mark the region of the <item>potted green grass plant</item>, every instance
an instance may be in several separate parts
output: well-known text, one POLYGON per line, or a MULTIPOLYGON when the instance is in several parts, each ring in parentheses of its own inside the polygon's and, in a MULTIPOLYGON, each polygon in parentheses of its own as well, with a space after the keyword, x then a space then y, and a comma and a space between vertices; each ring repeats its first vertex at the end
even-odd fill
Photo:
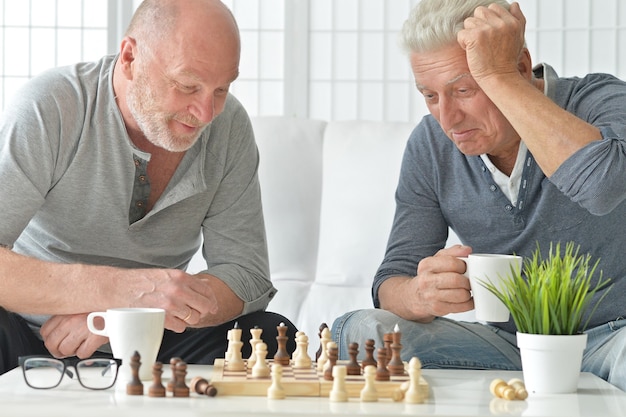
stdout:
POLYGON ((525 260, 521 269, 511 269, 510 274, 499 289, 489 282, 484 281, 480 283, 495 295, 506 305, 517 328, 517 344, 520 349, 524 379, 529 392, 544 393, 567 393, 576 392, 582 360, 582 354, 586 345, 587 335, 583 332, 595 310, 608 290, 609 279, 603 279, 601 270, 598 274, 599 278, 595 279, 598 262, 593 263, 590 254, 583 255, 579 254, 579 247, 569 241, 563 251, 560 243, 551 244, 547 258, 542 258, 539 245, 532 257, 525 260), (604 293, 594 301, 594 297, 601 292, 604 293))

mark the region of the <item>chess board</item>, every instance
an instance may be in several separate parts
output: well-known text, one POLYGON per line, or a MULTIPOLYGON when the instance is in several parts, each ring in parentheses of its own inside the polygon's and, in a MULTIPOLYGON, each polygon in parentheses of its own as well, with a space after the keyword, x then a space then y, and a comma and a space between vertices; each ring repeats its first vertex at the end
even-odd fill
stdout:
MULTIPOLYGON (((227 362, 223 359, 216 359, 214 364, 211 382, 216 388, 219 395, 260 396, 265 396, 272 382, 271 377, 263 378, 252 378, 250 370, 240 371, 229 371, 226 366, 227 362)), ((311 368, 303 369, 294 369, 291 365, 283 367, 282 385, 285 391, 286 396, 327 397, 332 389, 333 381, 325 380, 321 371, 316 371, 315 362, 311 368)), ((376 381, 375 386, 380 398, 392 398, 395 391, 399 390, 401 385, 410 379, 406 371, 404 376, 391 376, 389 381, 376 381)), ((365 382, 363 375, 356 376, 348 375, 346 379, 346 389, 350 398, 358 398, 365 382)), ((419 386, 424 399, 428 397, 429 387, 427 382, 421 376, 419 386)), ((337 365, 344 365, 344 361, 338 361, 337 365)), ((271 359, 268 363, 271 367, 271 359)))

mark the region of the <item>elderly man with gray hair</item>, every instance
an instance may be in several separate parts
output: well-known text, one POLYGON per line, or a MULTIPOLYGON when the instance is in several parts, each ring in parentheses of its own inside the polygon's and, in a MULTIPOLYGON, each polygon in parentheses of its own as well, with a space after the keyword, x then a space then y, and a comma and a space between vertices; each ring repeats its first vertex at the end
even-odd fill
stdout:
MULTIPOLYGON (((443 316, 469 311, 475 307, 468 280, 463 276, 467 265, 458 258, 474 253, 513 253, 527 257, 540 245, 545 256, 552 242, 577 242, 581 251, 599 259, 598 269, 614 283, 598 307, 585 330, 589 336, 582 368, 626 390, 625 346, 626 342, 626 265, 623 252, 626 245, 626 83, 608 74, 590 74, 583 77, 561 78, 548 64, 533 65, 525 41, 525 18, 518 4, 489 0, 422 0, 413 10, 403 28, 402 36, 418 90, 423 96, 430 113, 417 126, 408 140, 396 194, 396 213, 385 256, 374 278, 372 292, 375 309, 349 312, 333 323, 333 337, 338 341, 342 359, 347 357, 347 344, 373 338, 382 344, 382 334, 391 331, 397 323, 403 334, 403 360, 417 355, 425 368, 449 368, 521 370, 521 362, 512 321, 502 323, 460 322, 443 316), (462 244, 445 248, 449 227, 457 234, 462 244)), ((605 290, 598 292, 592 302, 605 295, 605 290)))

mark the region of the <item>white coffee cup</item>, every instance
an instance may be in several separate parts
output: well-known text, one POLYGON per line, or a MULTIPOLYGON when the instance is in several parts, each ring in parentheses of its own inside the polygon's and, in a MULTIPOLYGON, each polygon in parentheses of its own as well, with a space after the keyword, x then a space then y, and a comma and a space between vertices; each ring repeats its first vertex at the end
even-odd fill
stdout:
POLYGON ((465 262, 467 266, 465 274, 469 279, 474 302, 476 319, 480 321, 499 322, 506 322, 509 318, 509 310, 497 297, 481 284, 481 282, 489 282, 496 286, 498 289, 503 290, 503 280, 507 279, 511 274, 512 267, 517 271, 521 270, 522 262, 522 256, 499 254, 471 254, 466 258, 460 258, 465 262))
POLYGON ((87 326, 92 333, 108 337, 114 358, 122 359, 122 365, 119 370, 118 382, 126 383, 132 378, 130 364, 132 356, 136 350, 140 355, 141 365, 139 369, 139 378, 143 380, 151 380, 153 364, 156 360, 163 336, 164 330, 165 310, 156 308, 113 308, 103 312, 91 312, 87 318, 87 326), (97 328, 93 320, 99 317, 105 322, 102 329, 97 328))

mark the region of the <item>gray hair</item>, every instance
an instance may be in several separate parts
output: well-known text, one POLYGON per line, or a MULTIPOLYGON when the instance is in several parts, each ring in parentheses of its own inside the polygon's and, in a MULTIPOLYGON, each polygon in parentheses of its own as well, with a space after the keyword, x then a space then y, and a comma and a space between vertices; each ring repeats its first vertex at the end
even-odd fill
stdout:
POLYGON ((407 53, 432 51, 456 42, 457 33, 461 30, 465 19, 472 16, 475 9, 480 6, 488 6, 493 3, 499 4, 508 10, 511 5, 505 0, 421 0, 413 9, 404 24, 400 36, 400 45, 407 53))

